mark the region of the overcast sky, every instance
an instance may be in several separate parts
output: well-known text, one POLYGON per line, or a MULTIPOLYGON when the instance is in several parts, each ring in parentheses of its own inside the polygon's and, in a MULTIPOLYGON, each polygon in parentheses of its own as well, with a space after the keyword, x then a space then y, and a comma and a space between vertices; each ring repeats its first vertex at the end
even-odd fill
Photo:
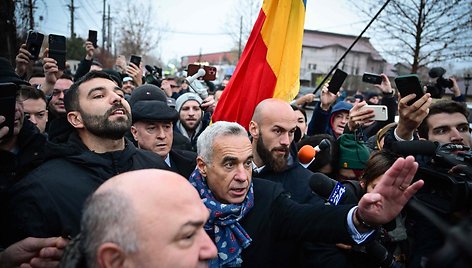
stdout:
MULTIPOLYGON (((155 14, 152 23, 156 25, 169 25, 165 30, 165 38, 158 49, 154 50, 153 54, 161 54, 164 61, 186 55, 224 51, 231 49, 234 45, 233 39, 225 32, 225 25, 234 8, 235 4, 246 0, 159 0, 152 1, 155 14)), ((359 34, 366 22, 361 22, 352 10, 345 0, 307 0, 307 6, 305 28, 356 35, 359 34)), ((42 15, 43 19, 39 26, 39 30, 47 34, 54 33, 70 36, 70 15, 67 5, 71 2, 67 0, 47 0, 45 5, 39 1, 36 12, 36 21, 42 15)), ((77 8, 75 14, 75 31, 79 36, 86 37, 89 29, 99 29, 99 40, 101 40, 101 33, 103 1, 94 0, 75 0, 74 4, 77 8)), ((125 16, 124 12, 119 12, 120 8, 119 1, 109 1, 112 13, 111 17, 116 21, 118 16, 125 16)), ((132 3, 140 2, 147 3, 145 0, 139 0, 132 3)))

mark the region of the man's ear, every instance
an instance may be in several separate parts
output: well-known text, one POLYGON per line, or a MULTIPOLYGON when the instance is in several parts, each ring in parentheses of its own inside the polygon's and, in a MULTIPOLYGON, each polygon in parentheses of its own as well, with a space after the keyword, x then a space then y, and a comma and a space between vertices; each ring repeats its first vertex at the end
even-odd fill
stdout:
POLYGON ((135 141, 138 141, 137 132, 137 128, 133 125, 132 125, 130 130, 133 136, 135 141))
POLYGON ((200 173, 203 177, 206 177, 207 171, 206 173, 207 169, 207 165, 201 156, 197 156, 197 167, 200 173))
POLYGON ((71 125, 75 128, 79 129, 80 128, 84 128, 83 121, 79 112, 77 111, 73 111, 68 113, 67 114, 67 119, 71 125))
POLYGON ((257 139, 259 135, 259 129, 258 125, 255 121, 251 121, 249 127, 249 132, 253 138, 253 139, 257 139))
POLYGON ((116 268, 125 267, 126 261, 126 255, 122 248, 114 243, 107 242, 99 246, 97 250, 97 260, 99 267, 110 268, 116 268))

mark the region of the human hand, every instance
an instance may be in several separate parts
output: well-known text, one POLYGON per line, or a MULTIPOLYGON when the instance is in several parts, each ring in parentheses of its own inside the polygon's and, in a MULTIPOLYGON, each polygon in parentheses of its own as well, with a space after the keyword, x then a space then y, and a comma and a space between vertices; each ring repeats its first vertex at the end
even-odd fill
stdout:
POLYGON ((216 106, 216 103, 214 99, 213 95, 209 95, 208 97, 204 99, 201 105, 202 109, 207 112, 213 112, 216 106))
POLYGON ((457 97, 461 95, 462 94, 459 87, 456 79, 454 78, 456 77, 450 77, 449 79, 451 80, 453 85, 451 89, 451 90, 453 93, 455 97, 457 97))
MULTIPOLYGON (((1 128, 0 129, 0 143, 1 143, 3 138, 8 134, 9 130, 10 129, 6 126, 5 126, 1 128)), ((0 123, 1 125, 4 121, 5 123, 6 118, 4 116, 0 115, 0 123)))
POLYGON ((370 225, 379 225, 387 223, 395 218, 401 211, 410 198, 424 185, 424 181, 419 180, 412 184, 411 183, 417 170, 418 166, 413 156, 409 156, 405 158, 398 158, 392 166, 384 174, 372 192, 365 194, 361 199, 358 204, 357 212, 353 214, 353 218, 359 216, 362 220, 370 225))
POLYGON ((16 64, 15 71, 20 77, 24 76, 27 71, 28 66, 33 62, 30 59, 32 55, 31 54, 26 48, 26 44, 22 44, 15 59, 16 64))
POLYGON ((126 59, 124 55, 119 55, 116 60, 115 65, 120 72, 122 73, 126 71, 126 59))
POLYGON ((304 105, 302 104, 313 102, 313 101, 315 97, 315 95, 313 93, 309 93, 295 100, 296 105, 304 105))
POLYGON ((2 252, 0 256, 0 267, 3 268, 17 267, 28 268, 43 267, 47 268, 58 267, 63 251, 69 241, 61 237, 37 238, 29 237, 11 245, 2 252))
POLYGON ((126 74, 127 74, 134 79, 133 80, 135 83, 137 87, 141 85, 142 85, 142 78, 143 74, 141 66, 141 63, 139 67, 134 64, 135 63, 130 62, 128 66, 126 68, 126 74))
POLYGON ((391 86, 391 84, 388 78, 385 74, 384 75, 383 73, 379 75, 382 77, 382 81, 380 85, 374 85, 375 87, 379 89, 385 94, 392 94, 394 90, 393 89, 391 86))
POLYGON ((336 100, 338 96, 337 94, 334 94, 329 91, 328 88, 329 83, 326 83, 323 87, 321 92, 320 99, 320 105, 323 110, 327 111, 336 100))
POLYGON ((415 94, 411 94, 404 97, 400 99, 398 105, 399 121, 396 130, 397 135, 401 138, 405 140, 411 140, 413 133, 429 113, 429 108, 432 102, 431 94, 427 93, 424 96, 409 106, 408 103, 411 100, 415 98, 415 94))
POLYGON ((373 121, 368 119, 375 117, 374 116, 374 110, 370 109, 360 109, 363 107, 368 104, 364 101, 360 102, 356 102, 349 112, 349 115, 348 126, 351 132, 362 126, 366 123, 373 121))
POLYGON ((86 41, 84 45, 86 52, 85 60, 92 60, 94 56, 95 48, 93 45, 93 43, 89 41, 86 41))
POLYGON ((63 71, 59 69, 57 65, 57 61, 52 58, 48 58, 48 50, 47 48, 44 54, 45 56, 43 60, 43 69, 45 76, 45 81, 47 84, 54 85, 58 79, 62 76, 63 72, 63 71))

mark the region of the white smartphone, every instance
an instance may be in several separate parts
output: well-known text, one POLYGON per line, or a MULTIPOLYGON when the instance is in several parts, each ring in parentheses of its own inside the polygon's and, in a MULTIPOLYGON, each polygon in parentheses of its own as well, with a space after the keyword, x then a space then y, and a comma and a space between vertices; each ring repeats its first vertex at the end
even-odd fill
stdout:
POLYGON ((362 107, 359 110, 370 109, 374 110, 374 117, 370 120, 381 121, 386 121, 388 118, 388 111, 387 106, 383 105, 366 105, 362 107))

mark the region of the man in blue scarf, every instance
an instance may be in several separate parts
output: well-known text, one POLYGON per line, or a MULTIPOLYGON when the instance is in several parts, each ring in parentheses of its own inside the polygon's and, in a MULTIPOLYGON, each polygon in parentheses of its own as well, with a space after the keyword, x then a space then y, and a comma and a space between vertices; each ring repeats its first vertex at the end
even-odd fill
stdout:
POLYGON ((304 241, 340 242, 361 243, 367 240, 374 231, 374 227, 392 220, 398 214, 409 199, 423 184, 422 180, 410 185, 418 166, 412 157, 398 160, 386 173, 375 189, 375 193, 364 195, 357 206, 350 205, 328 206, 321 204, 301 205, 291 200, 279 184, 252 177, 252 163, 253 159, 252 146, 245 129, 236 123, 218 122, 208 127, 199 137, 197 145, 198 151, 197 168, 188 179, 197 190, 203 202, 210 211, 210 217, 204 228, 217 246, 219 256, 210 262, 210 267, 281 267, 283 256, 274 256, 275 242, 283 240, 304 241))

